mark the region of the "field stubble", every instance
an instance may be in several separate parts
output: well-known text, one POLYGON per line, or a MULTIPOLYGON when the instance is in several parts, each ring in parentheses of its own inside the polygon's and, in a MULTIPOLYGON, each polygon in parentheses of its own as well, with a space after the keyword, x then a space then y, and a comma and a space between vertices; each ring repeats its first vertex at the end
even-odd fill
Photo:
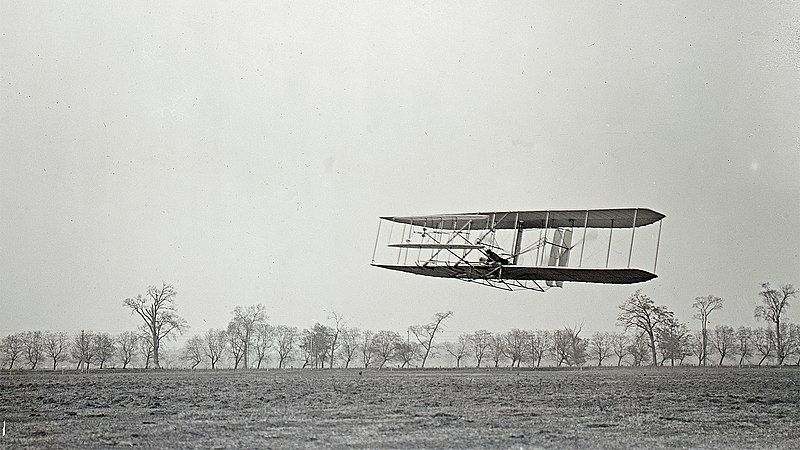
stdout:
POLYGON ((108 373, 13 373, 0 376, 3 394, 0 419, 7 421, 7 433, 0 446, 36 446, 279 447, 295 446, 408 447, 515 447, 523 446, 570 447, 800 447, 800 370, 788 368, 753 369, 625 368, 605 370, 594 369, 565 371, 455 370, 394 371, 360 370, 181 371, 108 373))

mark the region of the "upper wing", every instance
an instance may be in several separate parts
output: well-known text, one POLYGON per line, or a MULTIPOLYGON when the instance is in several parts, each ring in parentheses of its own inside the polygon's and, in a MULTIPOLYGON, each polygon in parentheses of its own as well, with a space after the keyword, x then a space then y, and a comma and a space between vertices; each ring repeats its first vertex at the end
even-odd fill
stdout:
POLYGON ((468 228, 473 229, 514 229, 583 227, 594 228, 629 228, 633 226, 639 227, 651 224, 663 219, 665 215, 647 208, 621 208, 619 209, 560 210, 523 211, 489 212, 468 213, 460 214, 441 214, 421 216, 391 216, 382 218, 395 222, 431 228, 457 230, 468 228))

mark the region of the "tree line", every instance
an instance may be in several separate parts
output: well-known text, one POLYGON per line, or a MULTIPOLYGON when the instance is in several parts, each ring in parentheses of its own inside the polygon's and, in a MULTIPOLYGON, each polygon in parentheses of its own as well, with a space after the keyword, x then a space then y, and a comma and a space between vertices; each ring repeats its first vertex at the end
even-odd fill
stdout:
MULTIPOLYGON (((612 365, 682 365, 692 356, 698 365, 749 364, 800 364, 800 325, 786 321, 785 314, 798 293, 790 283, 777 289, 764 282, 759 293, 760 302, 754 310, 754 317, 768 323, 764 328, 717 326, 709 329, 709 317, 724 306, 724 299, 711 295, 696 298, 693 304, 701 330, 693 332, 665 306, 657 304, 639 289, 618 306, 617 324, 622 332, 597 332, 588 337, 582 336, 582 327, 578 325, 552 330, 529 330, 515 329, 502 333, 480 330, 460 334, 454 339, 441 342, 436 341, 453 311, 436 313, 429 322, 408 327, 405 337, 393 330, 376 331, 347 326, 340 314, 332 313, 327 324, 317 323, 306 329, 269 323, 266 305, 236 306, 226 328, 209 330, 189 338, 179 350, 178 356, 187 367, 230 368, 236 369, 263 368, 270 362, 277 368, 424 367, 435 356, 447 356, 458 367, 523 367, 541 367, 543 362, 556 366, 581 366, 593 361, 600 367, 607 361, 612 365)), ((144 368, 161 368, 160 355, 165 340, 171 340, 187 329, 186 321, 178 315, 175 300, 177 293, 173 286, 163 283, 149 287, 145 294, 123 300, 124 306, 141 319, 139 330, 114 334, 83 331, 76 333, 31 331, 9 334, 0 340, 0 352, 6 369, 51 367, 55 371, 60 363, 72 362, 77 370, 113 367, 129 368, 136 364, 144 368)))

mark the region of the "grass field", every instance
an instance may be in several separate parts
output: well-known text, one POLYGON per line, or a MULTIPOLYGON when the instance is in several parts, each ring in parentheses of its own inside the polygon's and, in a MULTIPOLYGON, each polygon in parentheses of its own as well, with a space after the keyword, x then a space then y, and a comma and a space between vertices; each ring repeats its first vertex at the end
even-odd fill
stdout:
POLYGON ((331 370, 319 371, 182 371, 78 374, 74 373, 19 373, 0 375, 3 395, 0 418, 6 421, 6 436, 0 442, 0 447, 40 446, 277 447, 349 446, 362 447, 756 447, 800 447, 800 371, 795 368, 723 369, 677 368, 626 368, 571 371, 447 370, 388 371, 331 370))

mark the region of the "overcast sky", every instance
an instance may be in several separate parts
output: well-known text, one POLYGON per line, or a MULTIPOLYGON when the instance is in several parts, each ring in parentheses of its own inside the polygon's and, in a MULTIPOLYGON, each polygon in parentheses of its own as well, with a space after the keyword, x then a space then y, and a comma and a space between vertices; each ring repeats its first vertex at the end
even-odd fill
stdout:
MULTIPOLYGON (((234 305, 266 304, 272 321, 306 327, 339 311, 352 326, 399 330, 425 321, 437 311, 453 310, 449 333, 478 329, 553 328, 582 323, 587 331, 613 328, 618 305, 638 287, 695 327, 690 304, 697 295, 715 294, 726 299, 725 309, 711 319, 735 325, 756 325, 752 317, 760 282, 800 284, 800 24, 796 4, 776 2, 498 2, 372 2, 317 4, 242 2, 81 2, 70 4, 1 1, 0 33, 0 332, 31 329, 122 331, 138 325, 121 301, 163 281, 176 285, 179 309, 195 332, 226 325, 234 305), (606 208, 647 206, 666 215, 657 279, 637 286, 569 285, 543 293, 501 291, 455 281, 420 277, 370 267, 378 216, 518 209, 606 208)), ((800 321, 800 303, 788 317, 800 321)))

